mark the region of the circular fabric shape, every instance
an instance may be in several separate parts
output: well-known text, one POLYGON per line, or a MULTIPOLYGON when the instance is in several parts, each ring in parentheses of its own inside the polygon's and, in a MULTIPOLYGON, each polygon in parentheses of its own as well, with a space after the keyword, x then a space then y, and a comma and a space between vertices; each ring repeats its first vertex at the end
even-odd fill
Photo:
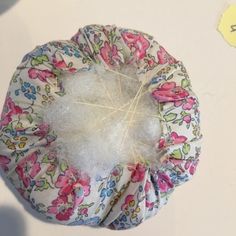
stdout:
POLYGON ((188 74, 182 62, 170 55, 152 36, 137 30, 118 27, 114 25, 94 25, 83 26, 70 40, 51 41, 34 49, 23 57, 10 82, 0 121, 0 165, 4 174, 19 192, 23 198, 27 200, 36 211, 45 216, 48 221, 66 225, 87 225, 118 230, 131 228, 137 226, 145 220, 157 214, 160 208, 167 203, 169 197, 176 187, 191 179, 195 172, 199 159, 202 135, 200 129, 200 118, 198 98, 193 91, 188 74))

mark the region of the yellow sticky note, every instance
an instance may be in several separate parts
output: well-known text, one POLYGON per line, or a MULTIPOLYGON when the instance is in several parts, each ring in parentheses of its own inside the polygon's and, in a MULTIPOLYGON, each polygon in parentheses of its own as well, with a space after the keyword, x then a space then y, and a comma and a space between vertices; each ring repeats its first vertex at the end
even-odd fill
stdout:
POLYGON ((236 47, 236 5, 230 5, 223 14, 220 20, 218 27, 219 32, 223 35, 224 39, 232 46, 236 47))

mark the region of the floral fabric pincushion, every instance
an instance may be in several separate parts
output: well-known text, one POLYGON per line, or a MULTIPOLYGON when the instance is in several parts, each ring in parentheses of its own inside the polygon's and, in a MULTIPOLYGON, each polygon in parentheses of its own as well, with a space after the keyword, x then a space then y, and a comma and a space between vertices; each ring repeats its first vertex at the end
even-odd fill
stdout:
MULTIPOLYGON (((70 225, 87 225, 105 227, 118 230, 131 228, 138 225, 146 219, 157 214, 161 207, 167 203, 169 197, 176 187, 191 179, 195 172, 199 159, 202 135, 200 131, 199 108, 198 98, 193 91, 187 72, 183 64, 172 56, 148 34, 135 30, 116 27, 115 25, 87 25, 79 30, 70 40, 51 41, 34 49, 25 56, 12 77, 6 97, 0 121, 0 165, 4 174, 27 201, 31 203, 32 207, 51 221, 61 224, 70 225), (59 150, 51 148, 59 136, 48 122, 43 122, 43 113, 46 107, 64 97, 67 91, 63 86, 63 80, 65 76, 92 70, 93 65, 101 65, 107 70, 122 74, 120 70, 122 65, 130 66, 134 69, 136 78, 148 92, 148 98, 152 99, 157 106, 154 115, 158 117, 161 129, 160 135, 152 145, 157 154, 147 160, 143 154, 140 160, 116 163, 105 176, 97 175, 94 182, 89 172, 70 164, 66 157, 58 158, 59 150)), ((125 110, 126 114, 134 113, 134 110, 125 110)), ((57 117, 63 119, 63 114, 56 114, 57 117)), ((62 126, 67 127, 65 123, 61 122, 62 126)), ((127 97, 133 91, 129 90, 127 97)))

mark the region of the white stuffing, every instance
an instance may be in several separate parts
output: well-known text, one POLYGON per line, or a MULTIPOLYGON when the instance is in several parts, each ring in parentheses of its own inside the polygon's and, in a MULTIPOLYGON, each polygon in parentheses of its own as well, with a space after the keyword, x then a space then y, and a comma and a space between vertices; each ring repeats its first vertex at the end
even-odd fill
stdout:
POLYGON ((105 69, 100 65, 96 65, 86 72, 79 72, 75 74, 64 75, 63 84, 66 93, 63 97, 58 97, 52 104, 45 107, 43 117, 44 121, 48 123, 57 135, 57 139, 52 143, 52 147, 57 149, 58 159, 65 159, 73 166, 86 172, 92 177, 107 175, 116 164, 123 162, 131 162, 136 161, 141 158, 148 160, 157 159, 158 154, 155 148, 155 143, 159 140, 161 132, 160 122, 157 116, 157 107, 144 85, 141 91, 142 96, 134 98, 140 88, 141 84, 135 75, 133 68, 130 69, 124 68, 118 72, 126 74, 124 76, 105 69))

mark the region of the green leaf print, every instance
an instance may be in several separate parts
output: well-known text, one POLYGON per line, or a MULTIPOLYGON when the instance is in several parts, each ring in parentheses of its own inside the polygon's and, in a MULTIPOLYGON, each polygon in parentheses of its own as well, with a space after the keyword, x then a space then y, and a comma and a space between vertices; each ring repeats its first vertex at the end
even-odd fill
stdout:
POLYGON ((50 93, 50 87, 47 83, 45 86, 45 90, 47 94, 50 93))
POLYGON ((35 191, 42 191, 47 189, 51 187, 49 183, 46 178, 42 178, 37 181, 35 191))
POLYGON ((175 150, 170 154, 172 158, 178 159, 182 159, 182 154, 180 149, 177 149, 175 150))
POLYGON ((61 161, 60 168, 62 172, 65 172, 66 169, 68 169, 68 165, 64 160, 62 163, 61 161))
POLYGON ((190 144, 186 143, 183 145, 182 151, 186 156, 189 152, 190 150, 190 144))
POLYGON ((40 56, 39 56, 35 58, 33 58, 31 62, 32 66, 36 66, 45 63, 43 62, 48 62, 49 60, 47 56, 46 55, 42 55, 40 56))
POLYGON ((190 84, 189 80, 185 78, 186 79, 182 79, 181 83, 181 87, 185 88, 189 86, 190 86, 190 84))
POLYGON ((172 121, 175 120, 176 116, 177 118, 177 114, 173 113, 169 113, 169 114, 164 115, 164 118, 166 122, 172 121))
POLYGON ((26 117, 30 124, 33 122, 33 119, 31 115, 29 114, 28 113, 26 117))

